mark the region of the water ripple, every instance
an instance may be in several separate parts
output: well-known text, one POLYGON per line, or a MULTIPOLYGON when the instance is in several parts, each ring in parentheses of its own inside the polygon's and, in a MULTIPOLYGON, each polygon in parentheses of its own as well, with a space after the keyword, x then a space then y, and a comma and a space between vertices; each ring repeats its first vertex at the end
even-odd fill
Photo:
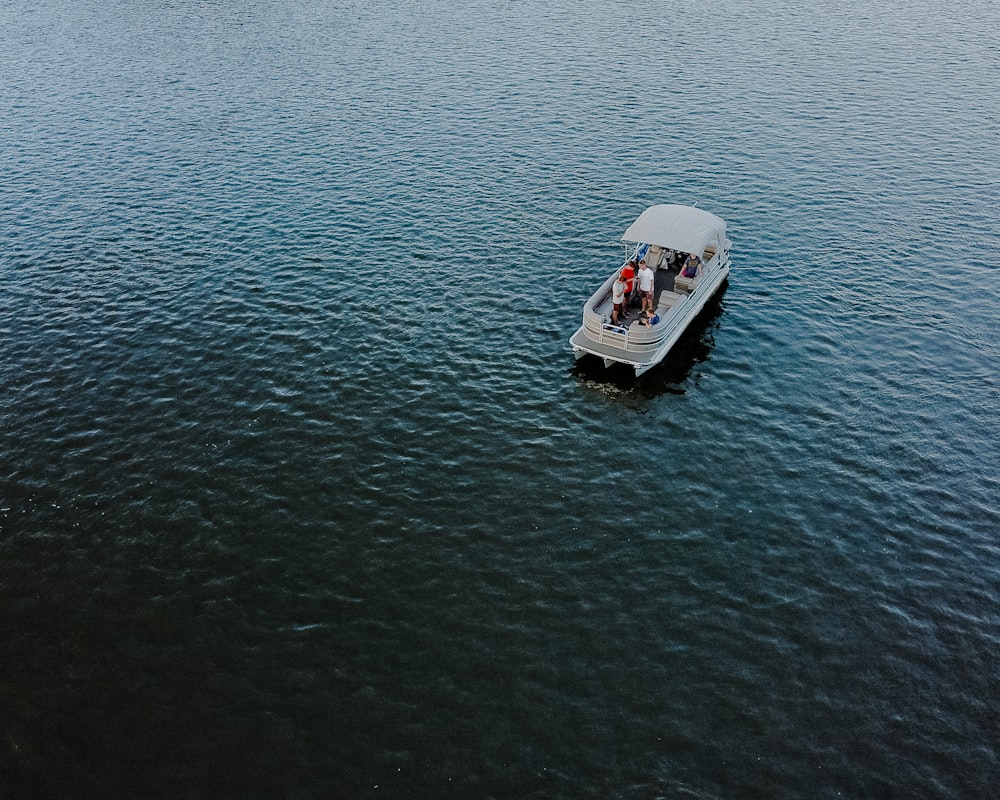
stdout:
POLYGON ((0 794, 99 796, 695 797, 988 796, 998 777, 992 709, 997 706, 1000 361, 997 348, 996 63, 987 37, 969 37, 993 9, 862 8, 754 9, 719 0, 693 11, 657 3, 548 6, 243 2, 135 8, 55 1, 0 10, 0 155, 5 183, 0 208, 0 510, 0 794), (730 283, 662 366, 638 380, 572 359, 567 343, 595 279, 616 263, 620 231, 646 204, 693 201, 728 220, 735 253, 730 283))

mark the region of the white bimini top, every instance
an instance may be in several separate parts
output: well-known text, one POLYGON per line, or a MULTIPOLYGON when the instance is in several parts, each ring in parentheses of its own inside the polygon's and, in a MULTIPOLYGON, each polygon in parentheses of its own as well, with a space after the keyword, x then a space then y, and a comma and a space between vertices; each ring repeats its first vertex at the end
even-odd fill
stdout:
POLYGON ((662 204, 649 207, 629 226, 622 236, 621 241, 643 243, 701 255, 709 245, 715 246, 717 252, 721 251, 726 240, 726 222, 707 211, 689 206, 672 204, 662 204))

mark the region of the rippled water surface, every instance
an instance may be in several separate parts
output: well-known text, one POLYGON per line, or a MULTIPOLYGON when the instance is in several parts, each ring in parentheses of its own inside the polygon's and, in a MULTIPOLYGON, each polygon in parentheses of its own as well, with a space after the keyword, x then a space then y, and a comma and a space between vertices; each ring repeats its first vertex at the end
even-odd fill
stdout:
POLYGON ((84 2, 12 0, 0 13, 0 797, 573 798, 996 798, 1000 784, 1000 158, 1000 20, 994 4, 873 3, 604 3, 84 2), (727 219, 734 252, 731 281, 665 363, 639 380, 573 359, 568 343, 584 300, 617 263, 620 233, 647 204, 693 202, 727 219))

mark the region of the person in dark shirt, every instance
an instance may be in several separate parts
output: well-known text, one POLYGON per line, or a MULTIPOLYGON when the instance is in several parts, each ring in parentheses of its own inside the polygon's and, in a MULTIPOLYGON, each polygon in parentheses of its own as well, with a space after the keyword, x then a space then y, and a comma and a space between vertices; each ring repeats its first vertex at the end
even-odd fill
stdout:
POLYGON ((700 262, 700 258, 692 252, 685 262, 681 272, 682 276, 688 278, 693 278, 697 276, 697 272, 700 262))

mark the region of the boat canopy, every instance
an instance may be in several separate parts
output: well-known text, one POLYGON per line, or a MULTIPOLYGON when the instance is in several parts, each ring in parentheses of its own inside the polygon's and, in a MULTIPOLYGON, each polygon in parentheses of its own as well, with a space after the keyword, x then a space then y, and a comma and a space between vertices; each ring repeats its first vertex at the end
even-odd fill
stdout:
POLYGON ((725 242, 726 223, 712 213, 690 206, 671 204, 662 204, 648 207, 623 234, 621 241, 643 243, 701 255, 708 245, 714 246, 717 252, 721 251, 725 242))

